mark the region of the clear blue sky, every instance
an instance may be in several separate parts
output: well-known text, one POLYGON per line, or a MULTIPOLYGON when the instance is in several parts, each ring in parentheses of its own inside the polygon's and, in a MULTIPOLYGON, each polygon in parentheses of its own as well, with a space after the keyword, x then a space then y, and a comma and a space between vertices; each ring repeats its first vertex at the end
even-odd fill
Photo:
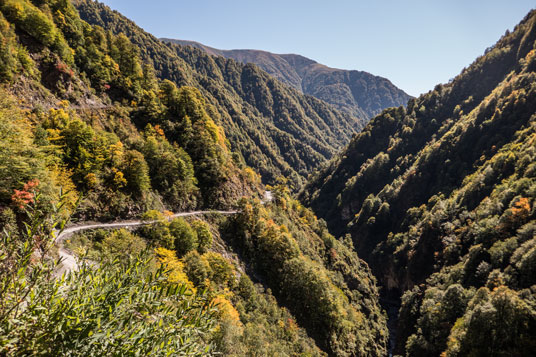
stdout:
POLYGON ((277 53, 298 53, 334 68, 365 70, 373 74, 386 77, 402 89, 415 96, 432 89, 437 83, 444 83, 456 75, 502 36, 506 29, 512 29, 536 4, 535 0, 368 0, 334 0, 328 1, 308 0, 189 0, 103 0, 107 5, 119 11, 156 36, 197 41, 210 46, 222 49, 259 49, 277 53))

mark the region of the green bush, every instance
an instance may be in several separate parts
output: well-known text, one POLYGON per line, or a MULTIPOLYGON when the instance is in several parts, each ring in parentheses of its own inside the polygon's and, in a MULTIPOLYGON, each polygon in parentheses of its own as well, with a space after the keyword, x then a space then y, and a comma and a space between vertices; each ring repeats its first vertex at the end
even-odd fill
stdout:
POLYGON ((197 236, 198 244, 197 250, 201 254, 205 253, 212 245, 213 237, 209 225, 205 222, 200 220, 196 220, 191 223, 192 228, 195 230, 197 236))
POLYGON ((206 280, 211 278, 211 269, 206 260, 201 257, 197 251, 193 250, 186 254, 183 259, 185 266, 185 272, 189 280, 193 282, 195 286, 204 287, 206 280))
MULTIPOLYGON (((57 262, 48 258, 55 237, 49 233, 58 225, 53 216, 30 207, 28 211, 27 229, 23 230, 19 238, 5 233, 0 238, 0 355, 34 355, 63 356, 76 355, 88 356, 105 355, 130 356, 145 355, 163 356, 176 355, 210 355, 212 347, 208 337, 212 332, 214 311, 207 296, 191 294, 185 285, 170 285, 163 266, 155 272, 151 272, 150 260, 147 255, 117 259, 106 259, 96 264, 81 263, 81 268, 56 279, 54 271, 57 267, 57 262)), ((57 211, 61 206, 54 206, 51 211, 57 211)))
POLYGON ((119 257, 126 258, 140 255, 146 248, 145 240, 125 229, 119 229, 121 230, 116 230, 109 234, 102 242, 102 247, 105 253, 106 254, 112 257, 119 257))
POLYGON ((207 261, 211 271, 211 280, 217 284, 222 285, 232 286, 234 283, 234 271, 233 267, 224 257, 217 253, 213 252, 209 252, 202 256, 207 261))
POLYGON ((161 246, 167 249, 174 249, 174 237, 170 233, 169 228, 169 224, 167 220, 161 212, 154 210, 149 210, 142 215, 141 219, 146 222, 153 222, 150 224, 144 225, 139 229, 139 233, 151 243, 152 245, 161 246))
POLYGON ((198 238, 196 232, 184 219, 180 218, 176 218, 170 223, 169 228, 171 234, 174 238, 174 243, 176 252, 179 257, 182 257, 191 251, 197 249, 198 245, 198 238))

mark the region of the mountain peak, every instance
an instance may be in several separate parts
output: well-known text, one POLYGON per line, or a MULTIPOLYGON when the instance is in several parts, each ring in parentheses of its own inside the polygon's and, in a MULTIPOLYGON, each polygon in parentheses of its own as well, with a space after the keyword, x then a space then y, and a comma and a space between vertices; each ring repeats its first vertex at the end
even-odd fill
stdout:
POLYGON ((243 63, 253 63, 274 77, 304 93, 325 101, 339 109, 359 118, 368 119, 381 112, 385 108, 405 105, 411 96, 395 86, 387 79, 363 71, 338 69, 329 67, 299 54, 277 54, 261 50, 245 49, 221 50, 192 41, 163 38, 160 40, 186 46, 192 46, 200 49, 211 55, 227 57, 243 63))

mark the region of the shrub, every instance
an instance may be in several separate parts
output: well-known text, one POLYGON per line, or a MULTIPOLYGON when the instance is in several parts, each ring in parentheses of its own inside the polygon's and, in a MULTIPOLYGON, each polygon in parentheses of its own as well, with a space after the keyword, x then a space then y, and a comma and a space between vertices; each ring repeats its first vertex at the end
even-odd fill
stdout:
POLYGON ((166 219, 163 214, 158 211, 154 210, 149 210, 142 215, 141 219, 146 222, 153 222, 150 224, 144 225, 139 229, 139 233, 150 242, 154 245, 159 245, 167 249, 174 249, 174 237, 170 233, 169 229, 169 225, 166 219))
POLYGON ((197 249, 198 245, 198 238, 196 232, 184 219, 180 218, 176 218, 170 223, 169 228, 171 234, 174 238, 174 243, 176 252, 179 257, 182 257, 191 251, 197 249))
POLYGON ((192 227, 195 231, 197 235, 198 245, 197 249, 200 254, 202 254, 206 252, 208 248, 212 245, 213 237, 208 224, 205 222, 200 220, 196 220, 191 223, 192 227))
POLYGON ((145 241, 141 238, 125 229, 121 229, 114 231, 105 238, 102 243, 103 249, 107 255, 120 257, 127 258, 131 256, 136 256, 140 254, 145 250, 146 246, 145 241))
POLYGON ((211 353, 212 345, 205 337, 212 332, 215 310, 206 295, 191 295, 185 285, 170 284, 163 266, 151 274, 150 258, 145 254, 124 259, 105 259, 97 265, 81 263, 81 268, 57 279, 54 273, 58 263, 48 257, 55 237, 50 233, 57 225, 55 217, 46 212, 57 212, 61 205, 39 211, 32 205, 28 212, 27 229, 20 231, 20 238, 4 233, 0 239, 0 355, 52 355, 56 356, 77 355, 154 355, 158 356, 179 355, 207 355, 211 353))

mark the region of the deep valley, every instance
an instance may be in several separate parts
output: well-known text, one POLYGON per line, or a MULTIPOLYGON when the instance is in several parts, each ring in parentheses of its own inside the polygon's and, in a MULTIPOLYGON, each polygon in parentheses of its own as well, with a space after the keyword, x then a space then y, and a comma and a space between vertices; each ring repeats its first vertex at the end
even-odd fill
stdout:
POLYGON ((0 0, 0 356, 93 356, 533 356, 536 349, 536 10, 530 13, 452 80, 413 99, 387 79, 364 72, 332 69, 300 55, 280 55, 258 50, 220 50, 189 41, 158 39, 112 8, 93 0, 0 0))

